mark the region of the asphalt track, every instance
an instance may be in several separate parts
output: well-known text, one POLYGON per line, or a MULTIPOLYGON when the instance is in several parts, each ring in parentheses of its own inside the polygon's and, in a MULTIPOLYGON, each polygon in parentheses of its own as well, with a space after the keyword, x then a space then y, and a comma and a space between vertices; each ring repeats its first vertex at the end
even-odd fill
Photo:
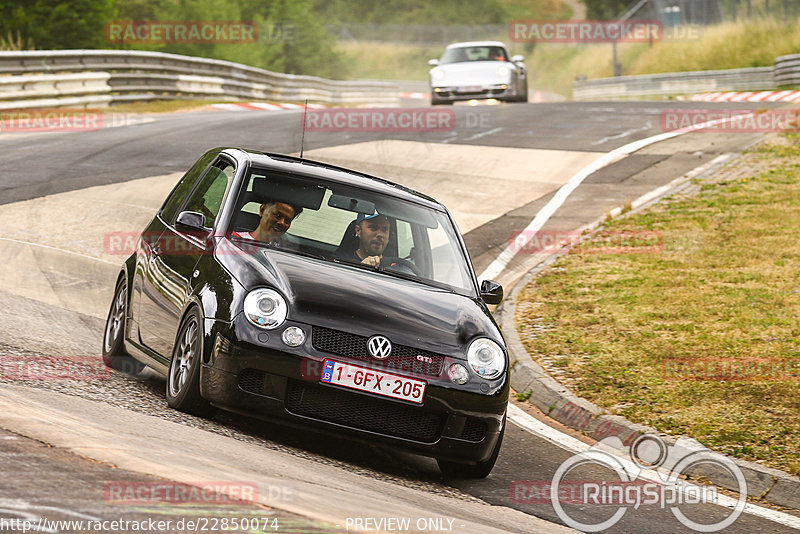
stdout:
MULTIPOLYGON (((275 152, 298 152, 300 147, 300 115, 296 112, 244 112, 200 111, 147 117, 128 117, 120 127, 76 133, 0 133, 0 144, 6 157, 0 181, 0 205, 72 191, 183 171, 207 148, 223 145, 253 147, 275 152)), ((304 149, 308 152, 388 139, 476 146, 604 153, 630 142, 661 133, 660 118, 666 109, 697 108, 694 104, 636 102, 628 103, 574 103, 456 107, 457 127, 450 131, 422 133, 348 132, 307 132, 304 149)), ((509 508, 559 524, 563 523, 549 502, 518 498, 510 490, 517 481, 547 481, 572 453, 511 423, 496 468, 488 479, 480 481, 442 481, 433 461, 401 453, 390 453, 360 444, 326 443, 297 431, 267 429, 246 418, 221 414, 207 431, 223 433, 233 440, 255 440, 263 446, 305 458, 311 473, 320 462, 331 461, 337 469, 388 478, 391 484, 411 486, 437 495, 445 487, 499 507, 509 508)), ((654 188, 726 154, 733 154, 753 142, 758 135, 692 134, 654 146, 615 163, 589 177, 552 219, 553 228, 577 228, 654 188)), ((556 190, 551 191, 468 231, 465 237, 478 272, 487 266, 514 231, 523 228, 556 190)), ((669 510, 655 505, 629 510, 610 532, 693 532, 679 523, 669 510)), ((119 374, 111 383, 91 386, 108 388, 108 396, 135 389, 145 400, 148 416, 182 421, 163 404, 163 381, 153 376, 142 383, 119 374)), ((726 532, 791 532, 791 527, 744 513, 726 532)), ((28 476, 29 491, 16 488, 6 480, 0 480, 0 498, 11 499, 34 494, 42 479, 28 476)), ((709 505, 689 505, 681 509, 696 520, 710 522, 725 515, 721 508, 709 505)), ((610 515, 614 509, 587 506, 575 512, 596 522, 610 515)), ((81 488, 65 486, 61 498, 80 498, 81 488)), ((25 462, 13 477, 23 481, 24 473, 36 471, 25 462)), ((14 337, 0 331, 0 344, 15 347, 14 337)), ((79 457, 59 459, 82 473, 79 457)), ((497 528, 514 531, 520 524, 510 518, 508 524, 496 523, 497 528)), ((490 181, 483 185, 500 198, 514 193, 494 189, 490 181)), ((72 391, 68 395, 98 400, 92 392, 72 391)), ((714 108, 753 109, 754 105, 730 104, 714 108)), ((91 512, 114 518, 114 507, 98 510, 91 512)), ((408 164, 423 170, 434 163, 422 160, 408 164)), ((40 472, 52 473, 54 463, 46 464, 40 472)), ((380 167, 380 162, 363 162, 366 167, 380 167)), ((391 515, 392 505, 386 504, 386 515, 391 515)), ((586 476, 603 477, 602 472, 586 476)), ((64 214, 53 214, 54 221, 64 214)))

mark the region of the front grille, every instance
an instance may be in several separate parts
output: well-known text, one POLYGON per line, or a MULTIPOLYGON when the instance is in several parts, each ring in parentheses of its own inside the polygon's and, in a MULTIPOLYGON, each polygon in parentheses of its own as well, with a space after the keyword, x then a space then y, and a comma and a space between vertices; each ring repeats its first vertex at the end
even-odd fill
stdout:
POLYGON ((438 440, 443 427, 443 416, 427 412, 422 409, 324 386, 310 385, 290 380, 287 389, 285 403, 287 410, 298 415, 302 415, 355 428, 427 443, 432 443, 438 440))
POLYGON ((461 96, 466 95, 487 95, 492 93, 492 89, 479 89, 477 90, 458 90, 454 91, 454 93, 461 96))
POLYGON ((243 369, 239 375, 239 387, 243 390, 250 393, 262 394, 264 385, 265 373, 262 371, 254 369, 243 369))
POLYGON ((482 441, 486 437, 487 428, 486 423, 480 419, 472 418, 467 418, 466 422, 460 437, 465 440, 469 441, 478 442, 482 441))
POLYGON ((322 327, 315 326, 312 330, 312 345, 318 351, 360 360, 369 360, 372 364, 391 370, 414 373, 430 376, 437 376, 441 374, 445 356, 428 352, 403 345, 393 344, 391 356, 386 360, 380 361, 369 357, 367 350, 368 337, 322 327))

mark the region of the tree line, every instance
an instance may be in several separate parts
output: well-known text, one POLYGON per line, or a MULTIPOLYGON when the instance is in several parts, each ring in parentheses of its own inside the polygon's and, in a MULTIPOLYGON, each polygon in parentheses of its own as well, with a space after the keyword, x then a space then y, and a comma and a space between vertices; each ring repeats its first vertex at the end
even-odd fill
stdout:
MULTIPOLYGON (((347 62, 342 53, 336 50, 336 40, 328 30, 329 26, 346 23, 409 24, 501 24, 525 14, 536 19, 543 0, 370 0, 0 0, 0 48, 25 49, 104 49, 113 48, 149 50, 228 60, 281 72, 297 74, 313 74, 333 78, 347 78, 347 62), (252 21, 260 31, 256 42, 112 42, 108 36, 108 24, 121 21, 252 21)), ((618 14, 623 3, 618 0, 585 0, 594 16, 605 18, 618 14)))

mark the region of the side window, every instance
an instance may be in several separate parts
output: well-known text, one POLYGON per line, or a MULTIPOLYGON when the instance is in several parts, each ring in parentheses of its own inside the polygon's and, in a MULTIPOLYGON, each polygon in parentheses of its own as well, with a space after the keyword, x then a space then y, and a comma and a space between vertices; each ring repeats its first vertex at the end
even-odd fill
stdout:
POLYGON ((407 258, 412 256, 412 251, 414 244, 412 232, 410 223, 398 219, 396 224, 397 228, 398 257, 402 258, 407 258))
POLYGON ((441 224, 434 228, 427 228, 428 238, 431 248, 433 264, 433 274, 432 278, 456 287, 469 287, 470 283, 467 272, 460 262, 453 262, 453 255, 456 245, 456 237, 441 224))
POLYGON ((205 216, 205 226, 209 228, 213 227, 220 209, 224 195, 228 185, 234 174, 234 166, 225 160, 220 159, 211 167, 189 199, 184 210, 198 212, 205 216))
POLYGON ((168 225, 173 223, 184 200, 191 190, 198 178, 213 160, 217 156, 217 152, 210 152, 201 157, 182 178, 173 190, 163 206, 161 212, 161 216, 168 225))

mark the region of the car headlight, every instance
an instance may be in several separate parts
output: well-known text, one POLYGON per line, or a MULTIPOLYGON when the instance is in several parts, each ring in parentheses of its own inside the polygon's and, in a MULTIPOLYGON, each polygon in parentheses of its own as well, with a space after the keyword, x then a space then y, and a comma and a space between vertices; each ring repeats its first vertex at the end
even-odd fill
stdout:
POLYGON ((445 76, 443 69, 437 67, 437 68, 432 69, 430 72, 432 79, 439 81, 441 81, 445 76))
POLYGON ((284 298, 277 291, 270 289, 262 288, 251 291, 246 297, 244 301, 244 313, 248 320, 256 326, 265 329, 274 329, 281 325, 286 319, 288 307, 284 298))
POLYGON ((468 363, 474 372, 479 376, 486 379, 492 379, 496 378, 502 374, 505 368, 505 356, 503 351, 497 343, 487 338, 478 338, 471 343, 468 349, 467 354, 468 363))
POLYGON ((499 76, 503 77, 507 77, 511 72, 511 70, 506 66, 502 66, 498 68, 497 73, 499 76))

